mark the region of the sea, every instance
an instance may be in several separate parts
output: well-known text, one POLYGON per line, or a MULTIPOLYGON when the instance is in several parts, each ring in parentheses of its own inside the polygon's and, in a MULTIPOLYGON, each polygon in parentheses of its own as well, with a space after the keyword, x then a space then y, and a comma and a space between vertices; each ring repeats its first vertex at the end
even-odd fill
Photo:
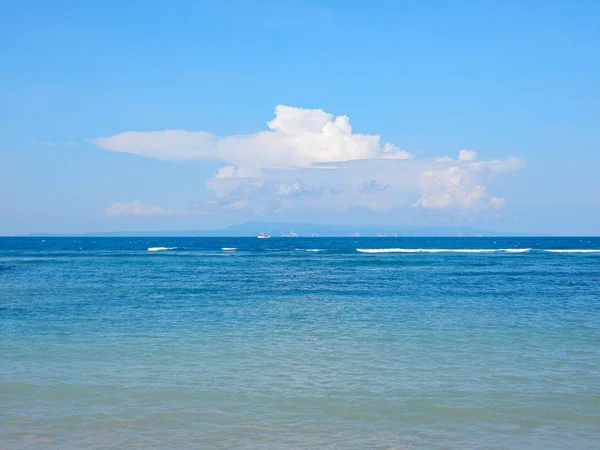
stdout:
POLYGON ((600 238, 511 237, 459 238, 190 238, 0 237, 0 449, 600 449, 600 238))

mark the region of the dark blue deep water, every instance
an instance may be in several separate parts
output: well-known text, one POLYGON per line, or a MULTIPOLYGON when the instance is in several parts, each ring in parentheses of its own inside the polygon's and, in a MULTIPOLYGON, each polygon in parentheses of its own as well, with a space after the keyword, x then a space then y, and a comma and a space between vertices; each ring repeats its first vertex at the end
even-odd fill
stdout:
POLYGON ((0 238, 0 449, 79 448, 336 449, 600 449, 600 238, 585 238, 77 238, 0 238))

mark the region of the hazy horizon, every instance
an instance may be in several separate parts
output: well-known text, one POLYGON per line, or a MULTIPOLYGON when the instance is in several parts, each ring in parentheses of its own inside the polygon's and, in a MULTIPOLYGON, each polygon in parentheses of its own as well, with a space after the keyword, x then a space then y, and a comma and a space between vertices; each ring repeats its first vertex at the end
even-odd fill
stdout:
MULTIPOLYGON (((545 237, 558 237, 562 235, 513 232, 498 232, 494 230, 469 227, 443 227, 439 226, 423 227, 363 225, 347 225, 282 222, 266 222, 252 221, 219 228, 193 229, 182 229, 178 230, 162 229, 146 230, 142 229, 122 231, 118 230, 52 233, 44 231, 24 234, 4 235, 0 237, 126 237, 254 237, 258 234, 265 233, 277 237, 391 237, 518 237, 534 236, 545 237)), ((594 237, 594 235, 582 235, 572 235, 571 237, 594 237)))

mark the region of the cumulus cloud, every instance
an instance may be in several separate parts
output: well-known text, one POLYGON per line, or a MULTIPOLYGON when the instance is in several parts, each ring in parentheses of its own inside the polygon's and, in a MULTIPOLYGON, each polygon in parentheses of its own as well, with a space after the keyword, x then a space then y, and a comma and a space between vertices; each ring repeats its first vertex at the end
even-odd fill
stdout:
POLYGON ((486 188, 482 183, 492 175, 504 173, 520 169, 525 166, 525 162, 522 158, 512 157, 504 160, 476 161, 477 157, 476 151, 461 150, 456 161, 450 158, 438 159, 434 168, 429 168, 421 172, 419 181, 422 197, 410 206, 419 206, 429 209, 447 209, 451 208, 464 210, 475 209, 499 208, 505 204, 505 198, 488 197, 486 188))
POLYGON ((477 155, 475 151, 463 149, 459 151, 458 160, 465 161, 472 161, 476 159, 477 155))
POLYGON ((254 134, 219 137, 207 132, 193 132, 182 130, 172 130, 149 132, 126 132, 112 136, 93 139, 92 143, 105 150, 128 153, 163 160, 183 160, 216 159, 224 161, 237 168, 258 169, 273 167, 309 166, 314 163, 325 162, 334 162, 385 157, 389 158, 406 159, 412 157, 409 153, 390 144, 381 144, 381 136, 353 133, 348 116, 336 117, 319 109, 303 109, 280 105, 275 108, 275 118, 267 124, 269 130, 259 132, 254 134))
MULTIPOLYGON (((206 182, 219 203, 225 207, 235 202, 245 200, 244 208, 248 211, 300 211, 320 210, 324 213, 342 212, 352 208, 359 207, 378 212, 387 212, 394 209, 403 208, 433 210, 452 210, 477 212, 500 208, 506 201, 502 198, 489 195, 485 182, 497 175, 498 161, 483 162, 448 158, 443 160, 413 158, 409 160, 387 160, 381 159, 350 161, 336 164, 334 170, 307 168, 291 169, 266 169, 257 177, 214 178, 206 182)), ((521 164, 510 164, 516 170, 521 164)))
POLYGON ((106 209, 106 214, 113 217, 122 216, 144 217, 153 216, 177 216, 200 215, 207 214, 201 211, 191 210, 183 210, 167 209, 154 205, 147 205, 138 199, 132 202, 118 202, 114 203, 106 209))
MULTIPOLYGON (((212 195, 206 202, 217 210, 241 211, 251 213, 321 210, 328 213, 362 207, 372 211, 385 212, 395 209, 479 211, 502 208, 506 199, 488 194, 487 180, 524 168, 525 161, 518 157, 481 161, 474 150, 461 149, 456 157, 420 158, 391 143, 383 143, 379 135, 354 133, 347 116, 336 116, 319 109, 304 109, 280 105, 275 108, 275 118, 267 123, 267 129, 253 134, 220 137, 205 131, 170 130, 147 132, 132 131, 91 140, 102 149, 170 161, 210 159, 223 161, 224 165, 206 183, 212 195)), ((170 215, 182 213, 154 206, 146 206, 137 201, 130 203, 115 203, 107 211, 110 215, 170 215)))

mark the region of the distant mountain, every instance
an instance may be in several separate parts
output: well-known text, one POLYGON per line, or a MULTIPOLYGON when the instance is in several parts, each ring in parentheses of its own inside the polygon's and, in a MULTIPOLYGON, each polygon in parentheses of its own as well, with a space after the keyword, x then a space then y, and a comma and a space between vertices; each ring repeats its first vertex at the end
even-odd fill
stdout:
MULTIPOLYGON (((309 237, 313 236, 328 237, 343 237, 362 236, 366 237, 383 236, 391 237, 396 236, 511 236, 520 236, 524 234, 514 233, 498 233, 466 227, 417 227, 395 226, 362 226, 340 225, 326 225, 299 223, 259 222, 248 222, 243 224, 232 225, 226 228, 211 230, 176 230, 125 232, 93 232, 80 234, 76 236, 104 237, 122 237, 126 236, 137 237, 236 237, 255 236, 262 233, 278 237, 309 237)), ((74 236, 74 234, 61 234, 35 233, 28 236, 74 236)))
POLYGON ((244 224, 234 225, 218 232, 226 235, 245 236, 251 236, 261 233, 269 234, 275 236, 296 236, 308 237, 317 235, 324 237, 379 236, 423 236, 492 235, 490 232, 468 228, 417 227, 387 226, 363 226, 341 225, 323 225, 300 223, 249 222, 244 224))

